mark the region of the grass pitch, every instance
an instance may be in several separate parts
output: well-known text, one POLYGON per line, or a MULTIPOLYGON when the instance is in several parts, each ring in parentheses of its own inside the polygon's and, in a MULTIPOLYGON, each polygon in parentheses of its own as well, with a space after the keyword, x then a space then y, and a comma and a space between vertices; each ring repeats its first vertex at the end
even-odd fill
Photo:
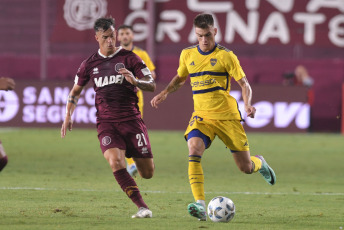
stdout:
POLYGON ((200 222, 188 215, 186 208, 193 199, 187 177, 188 155, 187 147, 183 137, 183 132, 173 132, 151 131, 150 136, 156 167, 155 175, 151 180, 136 179, 145 200, 153 212, 153 219, 130 219, 137 209, 120 189, 113 176, 110 168, 101 153, 95 130, 83 130, 76 127, 74 131, 68 133, 65 139, 60 138, 59 128, 53 129, 0 129, 0 136, 9 158, 9 164, 0 174, 0 229, 113 229, 234 229, 341 229, 344 225, 344 188, 343 165, 344 137, 337 134, 272 134, 248 133, 252 154, 262 154, 275 171, 277 176, 276 186, 269 186, 259 174, 247 175, 239 172, 229 152, 217 138, 206 152, 202 160, 205 177, 206 202, 218 195, 227 196, 233 200, 236 206, 236 215, 232 221, 227 223, 200 222))

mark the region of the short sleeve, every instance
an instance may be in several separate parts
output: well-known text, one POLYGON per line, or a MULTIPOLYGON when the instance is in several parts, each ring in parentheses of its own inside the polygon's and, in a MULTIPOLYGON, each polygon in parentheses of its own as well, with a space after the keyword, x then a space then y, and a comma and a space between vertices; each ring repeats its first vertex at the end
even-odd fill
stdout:
POLYGON ((188 76, 189 74, 189 72, 186 65, 185 58, 186 52, 187 51, 183 50, 180 56, 179 62, 179 66, 177 72, 179 76, 184 77, 188 76))
POLYGON ((131 54, 133 55, 129 55, 127 60, 128 62, 128 68, 133 74, 136 78, 140 79, 147 75, 151 74, 150 70, 148 68, 145 63, 140 57, 133 53, 131 54))
POLYGON ((244 72, 236 55, 232 52, 232 51, 227 53, 226 58, 224 61, 225 63, 226 69, 230 76, 231 76, 237 81, 246 76, 244 72))
POLYGON ((79 68, 75 77, 74 83, 80 86, 85 86, 88 82, 90 80, 90 76, 86 73, 86 60, 82 62, 79 68))

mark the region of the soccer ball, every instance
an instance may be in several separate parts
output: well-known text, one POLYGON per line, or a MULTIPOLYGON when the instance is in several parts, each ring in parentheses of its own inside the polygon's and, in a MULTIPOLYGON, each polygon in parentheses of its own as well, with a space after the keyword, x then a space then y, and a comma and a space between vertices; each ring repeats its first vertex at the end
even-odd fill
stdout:
POLYGON ((227 222, 231 221, 234 217, 235 213, 235 206, 232 200, 226 197, 220 196, 213 198, 209 203, 207 208, 207 212, 210 219, 214 222, 227 222))

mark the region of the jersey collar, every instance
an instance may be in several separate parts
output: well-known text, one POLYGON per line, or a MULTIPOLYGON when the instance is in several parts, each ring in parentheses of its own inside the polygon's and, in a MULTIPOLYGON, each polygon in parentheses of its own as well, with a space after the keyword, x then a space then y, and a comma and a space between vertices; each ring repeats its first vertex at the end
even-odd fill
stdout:
POLYGON ((112 54, 108 56, 103 55, 100 51, 100 50, 99 48, 98 53, 101 57, 106 58, 110 58, 116 55, 122 48, 122 46, 119 46, 117 50, 115 50, 117 51, 112 54))
POLYGON ((208 55, 213 52, 216 48, 218 44, 216 42, 215 45, 213 49, 207 52, 203 52, 200 48, 198 44, 197 47, 197 48, 200 54, 204 55, 208 55))

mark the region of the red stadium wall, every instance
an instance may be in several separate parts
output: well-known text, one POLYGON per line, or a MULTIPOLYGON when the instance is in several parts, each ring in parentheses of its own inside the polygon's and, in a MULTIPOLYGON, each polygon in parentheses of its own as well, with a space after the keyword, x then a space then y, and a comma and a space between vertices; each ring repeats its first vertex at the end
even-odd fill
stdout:
POLYGON ((9 23, 2 23, 0 33, 0 75, 9 76, 19 80, 41 79, 44 73, 44 80, 67 80, 72 81, 81 61, 97 49, 97 44, 94 40, 94 33, 91 28, 95 17, 107 15, 115 16, 117 25, 124 23, 134 25, 136 45, 146 48, 146 42, 150 39, 154 40, 153 55, 157 67, 158 81, 163 84, 167 83, 176 72, 180 50, 197 42, 192 35, 192 21, 195 15, 206 10, 213 13, 219 32, 217 36, 219 43, 232 50, 238 57, 250 82, 255 85, 282 85, 283 73, 293 71, 297 65, 304 64, 315 81, 313 88, 314 94, 311 117, 313 131, 340 131, 341 123, 340 117, 341 109, 341 85, 344 81, 344 12, 344 4, 339 1, 305 0, 295 1, 258 1, 253 0, 239 1, 220 0, 216 1, 204 0, 166 1, 156 2, 154 15, 155 31, 154 35, 149 33, 148 22, 152 16, 147 9, 147 1, 119 0, 114 1, 106 0, 45 0, 45 6, 40 4, 44 1, 8 0, 0 0, 1 8, 0 21, 9 23), (46 72, 42 71, 42 65, 46 64, 46 72))

